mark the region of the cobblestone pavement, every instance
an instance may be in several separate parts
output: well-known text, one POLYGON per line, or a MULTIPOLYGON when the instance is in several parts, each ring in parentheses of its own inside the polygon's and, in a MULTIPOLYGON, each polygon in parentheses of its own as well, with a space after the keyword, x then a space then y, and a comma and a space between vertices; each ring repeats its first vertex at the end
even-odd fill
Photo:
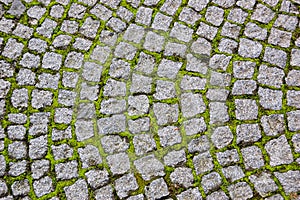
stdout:
POLYGON ((103 200, 117 199, 140 200, 144 199, 211 200, 227 200, 265 199, 269 200, 300 199, 300 26, 299 22, 300 0, 73 0, 0 0, 0 199, 103 200))

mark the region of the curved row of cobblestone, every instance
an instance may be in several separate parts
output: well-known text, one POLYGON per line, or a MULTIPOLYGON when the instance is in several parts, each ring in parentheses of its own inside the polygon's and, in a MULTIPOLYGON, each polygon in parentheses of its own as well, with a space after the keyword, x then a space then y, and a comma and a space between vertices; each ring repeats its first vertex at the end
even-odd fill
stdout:
POLYGON ((94 199, 98 200, 121 199, 135 200, 146 199, 191 199, 224 200, 265 199, 270 200, 299 199, 300 186, 300 45, 299 0, 145 0, 0 0, 0 199, 60 199, 75 200, 94 199))

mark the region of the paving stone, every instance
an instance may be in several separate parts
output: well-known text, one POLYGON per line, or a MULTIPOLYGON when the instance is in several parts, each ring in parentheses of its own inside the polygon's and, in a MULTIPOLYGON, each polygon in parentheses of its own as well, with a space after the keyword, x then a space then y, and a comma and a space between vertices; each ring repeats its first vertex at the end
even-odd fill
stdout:
POLYGON ((19 0, 14 0, 11 5, 10 9, 7 11, 8 13, 17 17, 19 17, 25 12, 26 8, 24 4, 19 0))
POLYGON ((262 107, 266 109, 274 110, 278 110, 282 109, 282 100, 283 94, 281 91, 275 90, 259 87, 258 92, 258 93, 260 100, 259 102, 262 107))
POLYGON ((29 86, 30 85, 34 85, 36 83, 35 78, 36 78, 36 74, 30 70, 29 69, 25 69, 21 68, 17 76, 16 80, 18 83, 18 85, 25 85, 29 86))
POLYGON ((128 155, 125 153, 120 153, 116 154, 110 155, 106 157, 107 161, 108 164, 113 175, 119 174, 118 175, 126 173, 130 168, 130 164, 128 155))
POLYGON ((55 48, 66 48, 70 43, 72 39, 72 37, 67 35, 61 35, 57 36, 54 40, 53 43, 52 43, 55 48))
POLYGON ((64 186, 64 190, 66 195, 67 200, 88 200, 89 198, 88 189, 86 181, 83 179, 79 179, 73 184, 69 186, 65 187, 64 186))
POLYGON ((236 107, 235 114, 237 119, 242 120, 253 120, 257 119, 258 113, 258 107, 255 100, 247 99, 236 99, 235 102, 235 109, 236 107))
POLYGON ((98 99, 99 91, 99 86, 97 85, 93 86, 89 85, 85 82, 84 82, 81 84, 80 99, 85 100, 96 101, 98 99))
POLYGON ((0 162, 1 160, 0 165, 0 176, 2 177, 5 173, 6 168, 6 164, 5 157, 2 155, 0 155, 0 162))
MULTIPOLYGON (((40 61, 40 57, 37 55, 32 54, 27 52, 28 53, 23 54, 22 58, 19 64, 23 66, 23 67, 30 68, 37 68, 39 65, 40 61)), ((2 65, 3 67, 3 64, 2 65)))
POLYGON ((69 145, 65 144, 60 144, 62 145, 56 145, 58 146, 52 145, 51 147, 54 157, 55 161, 56 160, 71 158, 73 155, 73 150, 69 145))
POLYGON ((145 188, 145 194, 148 199, 159 199, 163 197, 168 195, 169 193, 167 185, 163 178, 160 178, 153 181, 147 186, 145 188))
POLYGON ((175 170, 170 174, 170 178, 171 180, 174 184, 178 184, 186 188, 188 188, 193 185, 194 179, 191 169, 186 167, 177 167, 179 168, 175 168, 175 170))
POLYGON ((35 180, 33 183, 33 185, 34 191, 37 197, 41 197, 53 191, 54 191, 53 185, 53 181, 52 180, 49 176, 46 176, 38 180, 35 180))
POLYGON ((32 92, 32 96, 31 103, 32 107, 37 109, 42 108, 49 106, 51 106, 53 100, 53 96, 52 92, 48 91, 40 90, 33 90, 32 92))
POLYGON ((278 30, 280 29, 272 28, 270 34, 269 38, 268 39, 268 43, 279 46, 284 47, 286 47, 285 48, 290 46, 290 42, 292 35, 292 33, 284 31, 278 30))
POLYGON ((172 18, 163 14, 159 12, 155 15, 155 16, 151 27, 157 30, 169 31, 168 30, 170 25, 172 21, 172 18))
POLYGON ((181 12, 179 16, 179 20, 180 20, 189 24, 194 25, 196 21, 198 21, 200 19, 201 15, 200 16, 197 12, 190 8, 186 7, 184 7, 181 12))
POLYGON ((175 84, 174 83, 169 81, 157 80, 156 83, 156 93, 153 95, 155 99, 162 100, 166 99, 175 98, 176 96, 175 84))
POLYGON ((150 127, 150 119, 147 117, 143 118, 141 118, 134 120, 129 120, 128 123, 128 128, 131 133, 135 134, 143 132, 145 132, 149 131, 150 127))
POLYGON ((298 134, 294 134, 296 135, 293 135, 292 139, 294 151, 297 153, 299 153, 300 151, 300 135, 298 134))
POLYGON ((182 192, 178 195, 175 197, 179 200, 191 199, 192 200, 202 200, 202 198, 201 194, 198 189, 199 188, 191 188, 187 190, 183 192, 182 192))
POLYGON ((171 123, 175 123, 178 119, 178 114, 179 110, 178 109, 178 105, 176 104, 157 103, 154 103, 153 108, 154 114, 156 118, 158 126, 159 125, 165 125, 171 123))
POLYGON ((246 176, 245 175, 241 167, 237 165, 232 165, 234 166, 230 166, 223 168, 222 167, 222 172, 226 178, 229 182, 233 182, 237 180, 241 179, 246 176))
POLYGON ((267 24, 272 20, 275 14, 271 9, 261 4, 257 4, 256 9, 255 8, 253 15, 252 13, 251 19, 254 20, 267 24))
POLYGON ((100 22, 96 20, 94 20, 90 17, 88 17, 84 22, 82 26, 80 27, 79 32, 83 35, 89 38, 95 38, 97 33, 97 29, 99 28, 100 24, 100 22))
POLYGON ((269 192, 273 192, 277 190, 278 188, 278 187, 274 181, 271 177, 271 175, 265 172, 264 172, 259 175, 251 175, 249 178, 252 183, 253 183, 256 190, 262 197, 264 197, 268 196, 269 192))
POLYGON ((248 13, 239 8, 235 8, 231 9, 229 14, 227 18, 229 20, 233 21, 237 23, 242 24, 244 23, 248 15, 248 13))
POLYGON ((261 132, 258 124, 240 124, 242 125, 237 125, 236 132, 237 138, 236 140, 237 144, 242 143, 253 143, 259 140, 262 136, 261 137, 261 132))
POLYGON ((29 118, 30 118, 31 125, 32 124, 45 124, 49 123, 50 119, 49 120, 50 116, 50 112, 39 112, 31 114, 29 118))
POLYGON ((212 172, 212 173, 205 175, 202 177, 201 184, 203 188, 205 193, 208 193, 209 191, 218 189, 221 185, 222 183, 221 176, 216 172, 212 172))
POLYGON ((265 164, 265 163, 261 150, 256 146, 248 146, 250 147, 242 148, 241 151, 243 158, 244 163, 246 170, 251 170, 258 169, 264 166, 265 164))
POLYGON ((143 194, 139 194, 137 195, 131 196, 126 199, 128 200, 143 200, 144 199, 144 195, 143 194))
POLYGON ((9 168, 8 175, 15 177, 19 176, 25 173, 26 173, 26 172, 28 168, 28 161, 24 160, 16 162, 10 162, 9 164, 9 168))
POLYGON ((222 38, 220 42, 218 47, 219 51, 227 53, 232 54, 237 52, 238 43, 235 41, 230 39, 224 38, 222 38))
POLYGON ((207 8, 205 16, 206 21, 207 21, 212 24, 216 26, 219 26, 223 21, 224 10, 218 7, 214 6, 211 6, 207 8))
POLYGON ((264 56, 263 60, 277 66, 281 68, 284 68, 286 63, 287 56, 285 52, 281 50, 269 47, 266 47, 264 56))
POLYGON ((66 87, 75 88, 79 78, 79 75, 75 72, 68 72, 64 71, 63 73, 62 82, 63 86, 66 87))
POLYGON ((253 191, 252 191, 250 186, 245 182, 239 182, 229 186, 228 188, 230 197, 233 199, 237 199, 244 200, 249 199, 253 197, 253 191))
POLYGON ((227 150, 223 152, 220 152, 216 153, 217 159, 219 163, 223 166, 230 165, 234 163, 238 163, 240 159, 239 156, 239 155, 236 149, 230 149, 232 150, 227 150))
POLYGON ((116 180, 115 181, 115 187, 117 194, 120 198, 128 197, 130 192, 138 189, 138 184, 134 175, 135 174, 127 174, 121 177, 116 180))
POLYGON ((111 50, 110 49, 109 47, 105 46, 98 46, 100 45, 96 46, 91 55, 91 59, 99 61, 101 63, 105 63, 105 62, 107 59, 109 55, 111 50))
POLYGON ((234 84, 234 85, 232 89, 232 95, 253 95, 257 87, 257 85, 255 81, 253 80, 237 80, 234 84))
POLYGON ((92 44, 92 40, 91 42, 90 40, 78 37, 75 40, 74 44, 73 42, 73 47, 76 49, 80 50, 87 51, 89 50, 92 44))
POLYGON ((300 70, 293 70, 289 71, 287 76, 285 80, 287 85, 292 86, 300 86, 300 70))
POLYGON ((111 64, 110 66, 109 75, 113 78, 120 79, 118 78, 124 79, 128 79, 130 74, 130 65, 129 63, 124 61, 120 59, 113 59, 111 64))
MULTIPOLYGON (((25 114, 21 113, 12 113, 8 114, 8 120, 13 123, 16 124, 25 124, 27 121, 27 116, 25 114)), ((2 129, 1 127, 0 129, 2 129)), ((1 130, 0 132, 1 134, 1 130)), ((0 137, 1 139, 1 135, 0 137)))
POLYGON ((104 6, 100 4, 98 4, 94 6, 90 11, 90 13, 94 15, 100 19, 106 21, 112 16, 112 11, 107 8, 104 6))
POLYGON ((101 157, 100 156, 99 151, 95 146, 91 145, 87 145, 87 146, 83 148, 79 148, 78 151, 80 159, 82 164, 82 168, 89 168, 89 167, 97 165, 101 163, 102 161, 101 157))
POLYGON ((27 15, 31 18, 37 19, 37 20, 41 19, 41 17, 45 14, 46 10, 46 8, 39 6, 34 6, 30 8, 27 11, 27 15))
POLYGON ((149 111, 149 100, 147 96, 145 95, 140 95, 136 96, 129 96, 128 99, 128 114, 131 116, 136 115, 140 115, 147 114, 149 111))
POLYGON ((259 42, 251 40, 245 38, 241 38, 240 41, 238 52, 242 57, 251 58, 256 58, 260 56, 262 50, 262 46, 259 42))
POLYGON ((85 62, 84 65, 82 75, 84 79, 88 81, 99 82, 100 80, 103 67, 99 65, 98 65, 95 63, 89 62, 85 62))
POLYGON ((126 101, 124 100, 118 100, 114 98, 111 98, 107 100, 102 100, 101 105, 101 107, 100 112, 104 114, 115 114, 122 113, 126 111, 126 101))
POLYGON ((222 102, 213 102, 209 103, 210 123, 211 124, 221 124, 226 122, 229 121, 230 118, 228 114, 228 108, 226 104, 222 102))
POLYGON ((294 31, 298 23, 298 21, 297 17, 293 16, 286 15, 282 14, 279 14, 274 24, 275 27, 280 27, 285 29, 289 31, 294 31))
POLYGON ((135 151, 136 155, 140 156, 141 155, 145 154, 152 151, 156 149, 156 145, 155 140, 154 140, 152 135, 148 134, 142 134, 134 136, 133 141, 135 151))
POLYGON ((218 148, 219 149, 223 148, 227 146, 231 143, 233 139, 233 135, 229 127, 227 126, 222 126, 214 129, 212 134, 211 137, 211 141, 213 142, 214 146, 218 148))
POLYGON ((90 186, 94 189, 98 188, 106 184, 109 180, 109 176, 108 172, 104 169, 104 170, 93 169, 85 173, 86 178, 87 176, 87 181, 90 186))
POLYGON ((138 23, 148 26, 150 25, 153 11, 151 8, 143 7, 139 7, 138 12, 137 10, 135 22, 138 23))
POLYGON ((110 154, 115 153, 123 152, 127 150, 129 147, 129 145, 126 139, 127 138, 121 138, 120 136, 116 135, 108 135, 101 138, 101 143, 103 148, 105 152, 110 154))
POLYGON ((17 141, 16 141, 12 142, 12 143, 8 145, 8 155, 12 158, 19 159, 28 157, 27 156, 27 145, 23 142, 17 141))
POLYGON ((77 120, 75 124, 75 132, 77 140, 78 141, 82 141, 90 138, 94 136, 93 122, 91 120, 85 121, 87 120, 77 120))
POLYGON ((285 75, 284 71, 280 69, 273 67, 268 67, 265 65, 261 65, 259 68, 259 73, 257 78, 259 83, 271 86, 278 88, 280 88, 281 87, 283 83, 283 79, 285 75))
POLYGON ((205 135, 202 136, 191 140, 188 145, 188 151, 191 153, 199 152, 200 153, 205 152, 209 150, 211 145, 210 146, 210 141, 209 141, 207 136, 205 135))
POLYGON ((206 98, 210 100, 211 101, 226 101, 227 98, 229 94, 229 91, 225 89, 208 89, 207 93, 206 94, 206 98))
POLYGON ((288 164, 294 161, 291 149, 285 136, 281 136, 278 138, 272 140, 265 144, 265 149, 268 154, 270 158, 270 164, 271 166, 275 166, 284 164, 288 164))
MULTIPOLYGON (((3 61, 0 61, 1 68, 0 69, 0 78, 3 78, 12 77, 14 72, 14 68, 8 63, 7 62, 2 60, 3 61)), ((26 54, 27 53, 23 54, 26 55, 26 54)), ((21 62, 20 63, 22 66, 21 62)))
POLYGON ((152 82, 152 78, 145 76, 137 74, 134 73, 132 76, 132 81, 131 85, 130 92, 134 94, 135 93, 144 93, 146 94, 151 93, 152 88, 151 84, 152 82))
POLYGON ((284 199, 280 194, 276 194, 270 197, 264 199, 268 200, 283 200, 284 199))
POLYGON ((16 125, 14 126, 8 126, 7 129, 7 135, 9 139, 16 140, 21 140, 25 139, 26 129, 24 126, 20 125, 16 125))
POLYGON ((73 34, 77 32, 78 30, 78 26, 79 26, 78 22, 71 20, 63 20, 61 27, 61 30, 70 34, 73 34))
POLYGON ((174 37, 179 40, 185 42, 189 42, 192 38, 193 30, 184 25, 180 24, 176 22, 175 21, 174 26, 171 31, 170 34, 171 37, 174 37))
POLYGON ((207 152, 201 153, 195 156, 194 156, 193 160, 193 164, 197 175, 213 170, 214 167, 213 160, 208 150, 207 152))
POLYGON ((117 12, 117 15, 124 20, 128 22, 132 19, 134 15, 131 11, 126 8, 122 6, 120 6, 117 12))
POLYGON ((73 51, 73 52, 68 53, 68 54, 64 63, 65 66, 69 68, 78 69, 80 69, 82 66, 83 61, 84 57, 83 59, 83 54, 73 51))
MULTIPOLYGON (((247 22, 244 33, 247 37, 260 40, 265 40, 267 37, 267 30, 261 27, 254 23, 250 22, 248 24, 247 22)), ((268 46, 267 48, 269 48, 268 46)))
POLYGON ((54 122, 59 123, 69 124, 71 123, 73 111, 71 109, 65 108, 57 108, 55 109, 54 122))
POLYGON ((34 29, 27 26, 20 23, 19 22, 13 32, 13 34, 20 37, 25 39, 29 39, 32 35, 34 30, 32 30, 34 29))
POLYGON ((97 190, 95 190, 95 199, 98 200, 114 200, 113 189, 111 185, 107 185, 107 186, 101 188, 97 190))
POLYGON ((53 130, 52 128, 52 141, 57 141, 65 139, 71 139, 72 137, 71 127, 69 125, 69 127, 63 130, 59 130, 54 128, 53 130))
POLYGON ((133 46, 130 44, 123 42, 122 42, 118 44, 115 50, 114 55, 118 58, 124 58, 128 60, 132 60, 135 56, 137 49, 133 46))
POLYGON ((151 31, 146 34, 145 41, 143 47, 147 50, 154 52, 161 52, 163 48, 163 46, 165 39, 164 37, 159 35, 151 31))
POLYGON ((183 148, 182 150, 180 150, 176 151, 176 150, 168 152, 164 157, 163 160, 166 165, 171 166, 173 167, 182 163, 185 163, 186 161, 186 154, 183 148))
POLYGON ((55 168, 56 178, 59 180, 66 180, 78 177, 78 168, 77 170, 78 165, 77 161, 73 160, 74 161, 68 161, 64 163, 61 163, 55 164, 55 168))
POLYGON ((134 165, 137 170, 141 175, 144 180, 148 181, 155 177, 160 176, 164 176, 165 174, 164 169, 164 165, 153 155, 149 155, 144 157, 143 157, 134 161, 134 165))
POLYGON ((30 140, 29 145, 29 157, 32 159, 39 159, 45 156, 47 152, 48 148, 48 143, 47 136, 41 136, 30 140))
POLYGON ((47 44, 47 42, 43 40, 35 38, 31 38, 29 41, 28 46, 29 49, 35 51, 39 53, 41 53, 45 52, 47 47, 48 47, 47 44))
POLYGON ((269 136, 276 136, 276 135, 284 133, 285 129, 285 127, 284 116, 281 114, 274 114, 267 116, 265 115, 261 117, 261 124, 263 128, 265 134, 269 136))
POLYGON ((80 103, 77 110, 77 119, 86 119, 86 120, 95 118, 95 107, 94 103, 80 103))
POLYGON ((46 18, 41 25, 37 28, 36 27, 36 32, 40 35, 45 36, 43 37, 49 38, 51 37, 53 32, 57 25, 58 24, 54 21, 48 18, 46 18))
POLYGON ((182 139, 180 133, 178 129, 178 127, 174 126, 169 126, 159 129, 158 130, 158 135, 160 139, 160 144, 164 147, 170 146, 181 143, 182 139))
POLYGON ((15 59, 19 57, 20 56, 22 51, 24 47, 24 44, 17 42, 17 40, 15 39, 13 39, 9 38, 2 52, 2 55, 6 57, 11 59, 15 59))
POLYGON ((187 46, 182 44, 170 42, 168 42, 165 47, 164 55, 167 56, 176 56, 185 57, 186 52, 187 48, 187 46))
POLYGON ((82 5, 76 3, 72 3, 70 8, 68 12, 68 16, 74 18, 78 19, 82 19, 85 13, 86 9, 87 8, 82 5))
POLYGON ((121 0, 116 0, 112 1, 108 0, 101 0, 100 2, 114 9, 116 9, 119 4, 120 4, 121 0))
POLYGON ((73 106, 75 102, 75 99, 77 95, 75 92, 66 90, 59 90, 58 97, 58 103, 62 104, 66 106, 73 106))
POLYGON ((209 195, 207 195, 206 199, 209 200, 219 199, 222 200, 227 200, 229 199, 225 193, 221 190, 214 192, 209 195))
POLYGON ((200 28, 198 28, 196 33, 200 36, 201 36, 209 40, 213 40, 215 37, 217 33, 218 28, 214 27, 202 22, 200 22, 199 27, 200 28))
POLYGON ((56 89, 58 88, 58 84, 60 76, 60 74, 58 73, 54 75, 47 73, 42 73, 42 74, 38 76, 38 80, 36 86, 38 88, 52 89, 56 89))
POLYGON ((300 182, 300 172, 298 171, 289 170, 289 171, 281 173, 279 172, 274 172, 275 175, 279 181, 283 188, 286 193, 290 193, 299 191, 300 187, 299 180, 300 182))
MULTIPOLYGON (((99 40, 103 43, 109 46, 114 46, 116 42, 118 34, 117 36, 117 33, 110 31, 106 30, 102 30, 100 36, 99 40)), ((125 36, 123 36, 124 38, 125 40, 125 36)))
POLYGON ((233 74, 235 78, 245 79, 246 78, 252 78, 254 73, 254 69, 256 65, 256 63, 249 61, 237 61, 233 62, 233 74))
POLYGON ((117 81, 113 79, 108 79, 105 86, 104 85, 104 90, 103 95, 105 96, 114 97, 121 96, 125 96, 126 94, 126 83, 119 81, 117 81))
POLYGON ((50 12, 50 16, 55 17, 53 18, 60 19, 63 15, 64 11, 64 7, 60 5, 53 5, 51 8, 50 12))
POLYGON ((231 75, 227 73, 221 73, 213 71, 211 71, 210 81, 210 85, 217 86, 220 88, 221 87, 225 87, 230 85, 231 79, 231 75))
POLYGON ((206 105, 205 105, 201 95, 200 94, 184 93, 181 96, 181 110, 183 114, 183 116, 189 118, 189 117, 193 117, 196 115, 204 112, 206 108, 206 105))
POLYGON ((291 55, 291 59, 290 64, 293 66, 300 66, 300 61, 299 56, 300 54, 300 50, 296 49, 292 49, 291 55))
POLYGON ((12 185, 11 187, 13 195, 15 196, 19 196, 28 195, 30 191, 30 187, 29 182, 26 178, 25 180, 15 181, 12 185))
POLYGON ((288 106, 292 106, 298 108, 300 108, 300 102, 299 104, 300 100, 299 102, 300 98, 300 92, 295 90, 288 90, 287 93, 287 104, 288 106))
POLYGON ((99 134, 107 134, 124 132, 126 127, 126 117, 123 115, 113 115, 112 117, 102 118, 98 120, 97 125, 98 123, 98 128, 99 134), (114 124, 114 126, 111 125, 114 124))
POLYGON ((226 71, 227 68, 232 57, 233 56, 228 56, 221 54, 216 54, 212 56, 209 62, 209 67, 216 70, 216 69, 220 69, 224 71, 226 71))
POLYGON ((186 70, 203 74, 206 74, 208 69, 207 66, 209 62, 209 57, 203 56, 203 59, 199 59, 195 57, 191 54, 187 54, 186 59, 187 57, 187 61, 186 70))
POLYGON ((200 133, 204 133, 202 132, 206 131, 207 127, 203 117, 198 117, 200 118, 195 118, 188 120, 184 122, 183 123, 186 136, 187 135, 194 135, 200 133))
POLYGON ((194 41, 191 47, 191 51, 197 54, 200 54, 203 58, 203 55, 210 55, 211 49, 212 51, 211 43, 206 40, 207 39, 202 38, 198 38, 195 42, 194 41))
POLYGON ((239 33, 241 29, 242 28, 238 26, 238 25, 227 22, 225 22, 222 28, 221 36, 222 34, 222 36, 226 36, 234 39, 238 39, 237 38, 239 35, 239 33))

